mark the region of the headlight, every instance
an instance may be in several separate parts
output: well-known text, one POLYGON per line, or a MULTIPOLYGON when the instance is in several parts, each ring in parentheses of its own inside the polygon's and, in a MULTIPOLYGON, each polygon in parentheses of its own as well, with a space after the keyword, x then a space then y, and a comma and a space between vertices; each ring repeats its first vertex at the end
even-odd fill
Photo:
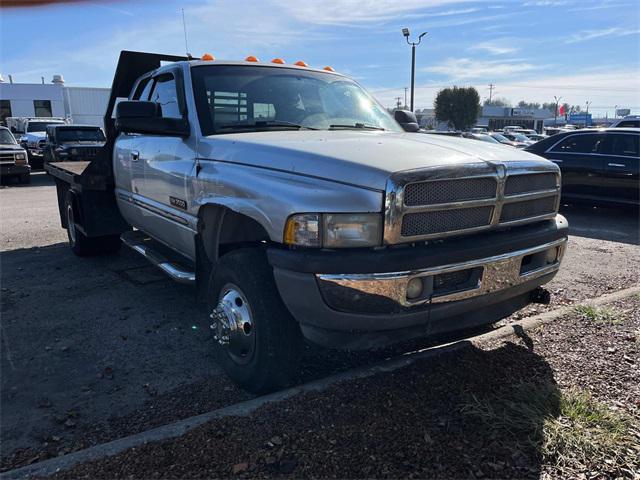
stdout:
POLYGON ((380 214, 374 213, 341 213, 339 214, 300 214, 291 216, 287 222, 285 229, 284 240, 286 244, 310 247, 343 248, 371 247, 380 245, 382 234, 382 219, 380 214))
POLYGON ((24 160, 26 159, 26 155, 23 153, 16 153, 15 156, 15 160, 24 160))

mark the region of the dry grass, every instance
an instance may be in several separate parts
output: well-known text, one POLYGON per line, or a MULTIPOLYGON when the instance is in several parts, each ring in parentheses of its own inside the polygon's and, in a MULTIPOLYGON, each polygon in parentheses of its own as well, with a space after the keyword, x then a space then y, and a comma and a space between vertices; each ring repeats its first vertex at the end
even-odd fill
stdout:
POLYGON ((555 385, 538 385, 523 383, 515 386, 510 392, 480 401, 474 397, 462 405, 461 411, 480 420, 485 427, 503 434, 504 442, 513 442, 521 448, 527 450, 533 449, 540 457, 544 470, 563 476, 570 476, 585 472, 597 472, 601 475, 611 475, 633 478, 634 472, 640 472, 640 428, 630 416, 610 409, 604 404, 592 398, 588 392, 572 391, 561 393, 555 385))

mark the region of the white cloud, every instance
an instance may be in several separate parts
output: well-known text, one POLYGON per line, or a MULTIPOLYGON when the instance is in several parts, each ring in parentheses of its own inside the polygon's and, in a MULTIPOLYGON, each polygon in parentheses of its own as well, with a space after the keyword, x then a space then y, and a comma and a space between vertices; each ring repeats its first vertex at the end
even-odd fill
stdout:
MULTIPOLYGON (((420 9, 441 7, 463 3, 481 3, 487 0, 324 0, 320 1, 312 0, 300 0, 294 2, 290 0, 276 0, 276 5, 298 20, 311 23, 326 25, 353 25, 388 21, 396 18, 400 15, 406 14, 420 9)), ((446 13, 441 11, 441 15, 446 13)))
POLYGON ((519 74, 549 67, 545 65, 535 65, 518 59, 496 60, 479 60, 467 58, 449 58, 437 65, 423 68, 422 71, 444 75, 451 81, 469 80, 478 79, 490 79, 500 77, 510 77, 519 74))
POLYGON ((515 45, 517 42, 522 43, 522 39, 505 38, 496 40, 481 42, 477 43, 469 48, 469 50, 474 51, 474 50, 487 52, 494 55, 502 55, 516 52, 521 49, 515 45))
POLYGON ((619 37, 631 35, 640 34, 640 29, 625 29, 618 27, 593 30, 584 30, 570 35, 565 41, 565 43, 577 43, 594 39, 606 37, 619 37))

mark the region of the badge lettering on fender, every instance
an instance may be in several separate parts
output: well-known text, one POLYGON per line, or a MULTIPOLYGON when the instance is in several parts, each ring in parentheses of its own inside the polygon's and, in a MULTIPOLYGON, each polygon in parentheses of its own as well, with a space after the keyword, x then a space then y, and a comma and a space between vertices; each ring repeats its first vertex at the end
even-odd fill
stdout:
POLYGON ((181 199, 173 197, 170 197, 170 203, 171 205, 181 209, 186 210, 187 208, 187 204, 186 200, 181 199))

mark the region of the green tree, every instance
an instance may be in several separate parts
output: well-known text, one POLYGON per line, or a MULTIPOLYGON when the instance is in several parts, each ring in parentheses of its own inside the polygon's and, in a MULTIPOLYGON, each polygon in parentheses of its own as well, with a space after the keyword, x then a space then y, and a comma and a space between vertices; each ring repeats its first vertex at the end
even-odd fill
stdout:
POLYGON ((491 100, 487 99, 485 99, 484 104, 484 106, 490 106, 507 107, 511 107, 511 105, 510 101, 505 98, 500 98, 496 97, 491 100))
POLYGON ((476 123, 480 110, 480 97, 476 89, 472 87, 458 87, 454 86, 439 91, 434 101, 434 105, 436 118, 440 121, 445 121, 458 130, 463 130, 472 126, 476 123))

